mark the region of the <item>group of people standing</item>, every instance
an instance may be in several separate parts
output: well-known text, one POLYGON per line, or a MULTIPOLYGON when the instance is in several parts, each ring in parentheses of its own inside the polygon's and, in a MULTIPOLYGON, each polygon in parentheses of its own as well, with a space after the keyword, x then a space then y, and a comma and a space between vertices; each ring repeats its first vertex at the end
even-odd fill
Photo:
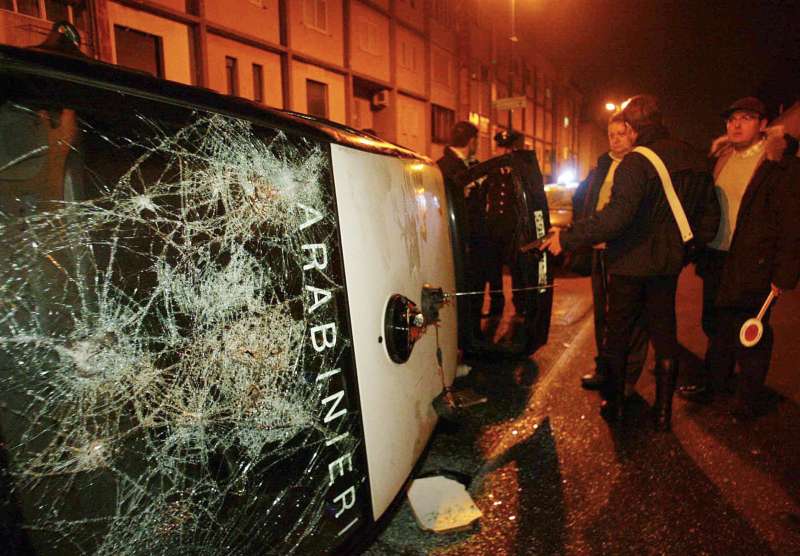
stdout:
MULTIPOLYGON (((478 345, 510 345, 518 329, 525 330, 528 337, 522 348, 527 354, 536 348, 537 337, 543 337, 534 330, 526 330, 525 321, 538 307, 549 314, 549 303, 543 308, 545 297, 531 293, 533 286, 547 281, 547 269, 541 269, 535 258, 541 255, 522 252, 521 247, 546 233, 549 221, 541 171, 534 151, 524 148, 524 135, 512 130, 499 132, 494 138, 501 155, 480 163, 476 160, 478 128, 470 122, 462 121, 454 124, 450 141, 438 163, 444 177, 446 190, 453 213, 457 274, 461 280, 459 288, 475 293, 487 291, 487 295, 475 295, 460 305, 459 334, 461 348, 473 352, 478 345)), ((526 323, 536 326, 535 318, 526 323)), ((551 302, 550 294, 545 298, 551 302)))
POLYGON ((727 134, 715 141, 708 157, 670 135, 663 124, 657 98, 642 94, 629 100, 622 111, 611 118, 608 127, 610 151, 599 158, 597 167, 586 181, 575 224, 565 232, 554 228, 544 246, 554 254, 592 248, 591 268, 597 350, 596 370, 582 378, 583 387, 602 391, 601 415, 615 423, 625 419, 626 402, 644 365, 649 341, 655 349, 656 396, 653 413, 656 430, 669 430, 679 368, 675 300, 679 273, 691 261, 703 282, 703 329, 709 340, 701 379, 681 388, 681 394, 691 402, 706 403, 732 386, 736 363, 740 369, 733 412, 738 419, 750 419, 758 413, 757 401, 769 367, 773 339, 767 311, 762 320, 764 332, 760 341, 750 348, 739 343, 739 331, 745 321, 756 314, 771 290, 775 296, 796 286, 800 272, 800 165, 792 150, 792 138, 768 131, 765 105, 754 97, 741 98, 723 112, 727 134))

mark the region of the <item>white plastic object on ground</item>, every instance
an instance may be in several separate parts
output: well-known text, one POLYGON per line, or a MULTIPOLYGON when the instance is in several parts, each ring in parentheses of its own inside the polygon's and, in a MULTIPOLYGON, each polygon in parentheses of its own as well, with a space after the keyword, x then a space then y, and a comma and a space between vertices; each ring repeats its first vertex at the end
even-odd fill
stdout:
POLYGON ((458 531, 471 526, 482 514, 475 504, 464 486, 457 481, 441 476, 435 476, 414 480, 409 488, 408 499, 417 523, 422 529, 440 533, 458 531))

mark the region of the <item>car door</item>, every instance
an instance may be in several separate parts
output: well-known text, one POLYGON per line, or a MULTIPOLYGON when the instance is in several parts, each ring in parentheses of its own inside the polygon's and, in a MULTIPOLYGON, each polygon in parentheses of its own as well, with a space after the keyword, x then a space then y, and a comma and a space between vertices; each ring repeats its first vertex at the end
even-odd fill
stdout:
POLYGON ((512 356, 528 356, 547 342, 552 306, 552 262, 548 253, 531 248, 532 242, 545 236, 550 227, 547 199, 535 152, 524 150, 491 159, 471 168, 452 182, 454 187, 447 191, 449 215, 458 289, 469 294, 459 298, 458 304, 461 333, 461 347, 467 354, 476 355, 491 353, 512 356), (512 222, 503 222, 492 205, 495 196, 507 209, 510 205, 515 216, 512 222), (462 195, 465 188, 471 190, 467 211, 454 211, 454 195, 462 195), (516 312, 511 319, 504 310, 508 301, 513 302, 516 312), (506 277, 502 278, 501 266, 506 265, 506 277), (506 231, 500 234, 497 227, 506 227, 506 231), (506 252, 502 259, 496 255, 501 251, 506 252), (515 290, 509 300, 508 291, 515 290))

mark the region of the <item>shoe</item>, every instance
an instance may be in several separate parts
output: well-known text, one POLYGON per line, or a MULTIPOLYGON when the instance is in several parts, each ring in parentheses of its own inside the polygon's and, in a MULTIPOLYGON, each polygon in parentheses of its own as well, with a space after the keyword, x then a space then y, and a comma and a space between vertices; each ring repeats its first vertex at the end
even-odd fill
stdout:
POLYGON ((621 423, 624 419, 624 400, 621 401, 617 400, 602 400, 600 408, 600 416, 606 421, 610 423, 621 423))
POLYGON ((601 391, 605 400, 601 404, 600 411, 601 417, 609 423, 620 423, 624 421, 625 413, 625 380, 624 373, 620 372, 615 372, 611 368, 611 374, 603 383, 603 387, 601 391))
POLYGON ((677 361, 670 359, 663 359, 656 362, 656 397, 653 409, 654 425, 656 431, 665 432, 671 430, 672 399, 675 389, 677 379, 678 369, 677 361))
POLYGON ((737 397, 730 410, 730 414, 736 422, 745 423, 751 422, 757 419, 760 415, 764 415, 760 404, 751 399, 739 397, 737 397))
POLYGON ((752 422, 756 420, 758 416, 757 414, 751 407, 743 405, 738 405, 730 411, 731 416, 735 422, 740 423, 748 423, 752 422))
POLYGON ((677 389, 678 395, 682 398, 690 402, 707 405, 712 402, 714 397, 714 392, 709 386, 694 384, 696 385, 688 385, 682 386, 677 389))
POLYGON ((590 390, 601 390, 605 385, 607 381, 607 376, 596 371, 594 373, 590 373, 585 375, 581 377, 581 385, 583 389, 590 390))

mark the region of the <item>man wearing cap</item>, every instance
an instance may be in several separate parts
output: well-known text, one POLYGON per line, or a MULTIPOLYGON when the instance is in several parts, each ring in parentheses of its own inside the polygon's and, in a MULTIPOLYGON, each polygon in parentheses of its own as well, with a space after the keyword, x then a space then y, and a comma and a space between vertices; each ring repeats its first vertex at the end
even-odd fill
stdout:
MULTIPOLYGON (((642 317, 655 349, 656 365, 656 398, 654 406, 654 422, 657 430, 669 430, 673 395, 678 371, 677 362, 678 349, 676 325, 675 300, 678 276, 685 262, 686 251, 680 230, 655 166, 643 153, 635 151, 627 155, 616 170, 609 203, 600 211, 561 233, 554 229, 547 246, 555 254, 605 242, 609 276, 606 348, 608 356, 609 386, 601 413, 607 420, 620 421, 624 416, 625 367, 632 331, 642 317)), ((718 225, 719 212, 705 158, 686 143, 670 137, 662 122, 657 98, 649 95, 640 95, 630 99, 623 111, 623 119, 637 132, 637 145, 645 147, 657 155, 663 163, 683 206, 685 214, 692 220, 696 241, 709 241, 718 225)))
MULTIPOLYGON (((502 316, 495 331, 493 341, 509 340, 513 332, 512 321, 524 314, 530 303, 530 294, 513 288, 523 288, 530 285, 519 251, 520 246, 536 238, 534 206, 545 207, 546 203, 542 176, 535 152, 524 148, 524 135, 512 129, 498 132, 494 138, 497 146, 506 153, 481 165, 486 167, 495 166, 488 174, 481 187, 485 190, 486 238, 486 248, 482 263, 486 270, 486 278, 493 289, 503 289, 503 303, 493 303, 501 298, 494 296, 490 304, 484 304, 483 322, 486 323, 491 313, 502 316)), ((539 216, 542 236, 545 229, 545 211, 540 211, 539 216)))
POLYGON ((744 321, 755 316, 771 289, 777 295, 796 286, 800 272, 800 161, 784 153, 787 144, 780 132, 767 134, 766 108, 758 98, 747 97, 734 102, 724 113, 727 134, 715 141, 712 147, 712 156, 716 157, 714 172, 716 190, 722 209, 722 217, 716 236, 698 260, 697 271, 703 280, 703 330, 709 338, 705 361, 706 372, 701 383, 681 388, 681 395, 691 401, 710 403, 714 393, 724 389, 738 361, 741 370, 733 414, 744 420, 754 417, 758 395, 765 381, 771 355, 773 338, 768 311, 762 320, 764 330, 762 338, 754 347, 744 347, 739 342, 739 331, 744 321))
MULTIPOLYGON (((503 319, 497 331, 495 341, 508 329, 508 322, 516 313, 516 302, 519 296, 511 294, 512 274, 515 268, 519 243, 517 239, 520 215, 518 210, 517 187, 510 166, 497 169, 488 175, 483 185, 486 192, 486 227, 487 247, 483 264, 487 271, 487 278, 493 290, 504 289, 503 304, 491 303, 491 311, 499 315, 502 309, 503 319)), ((513 131, 499 132, 493 137, 498 147, 509 153, 522 146, 524 135, 513 131)))

